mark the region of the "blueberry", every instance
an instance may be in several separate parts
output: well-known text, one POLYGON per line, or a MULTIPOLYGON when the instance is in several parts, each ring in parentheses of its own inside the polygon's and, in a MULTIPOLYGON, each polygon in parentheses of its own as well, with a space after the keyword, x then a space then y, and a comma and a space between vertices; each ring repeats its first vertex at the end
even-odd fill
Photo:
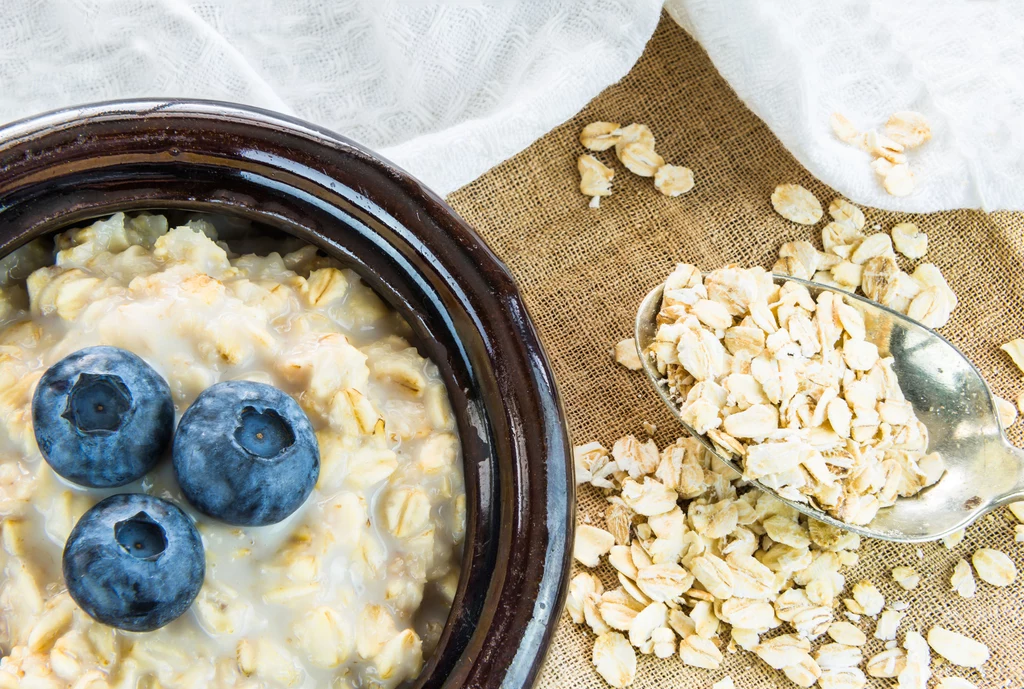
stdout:
POLYGON ((173 465, 184 496, 201 512, 230 524, 257 526, 279 522, 298 509, 310 494, 319 476, 319 451, 316 437, 307 416, 291 397, 272 386, 248 381, 231 381, 217 384, 202 392, 181 418, 173 442, 173 465))
POLYGON ((63 555, 63 575, 71 597, 89 615, 103 624, 129 631, 152 631, 165 625, 182 615, 194 601, 203 583, 205 571, 205 556, 200 535, 187 515, 172 503, 146 494, 118 494, 104 499, 84 514, 73 529, 66 543, 63 555))
POLYGON ((50 367, 40 379, 31 402, 35 436, 41 453, 56 473, 73 482, 88 487, 107 488, 125 485, 145 475, 157 462, 171 441, 174 421, 174 408, 169 385, 158 373, 137 355, 122 349, 106 346, 94 346, 74 352, 50 367))

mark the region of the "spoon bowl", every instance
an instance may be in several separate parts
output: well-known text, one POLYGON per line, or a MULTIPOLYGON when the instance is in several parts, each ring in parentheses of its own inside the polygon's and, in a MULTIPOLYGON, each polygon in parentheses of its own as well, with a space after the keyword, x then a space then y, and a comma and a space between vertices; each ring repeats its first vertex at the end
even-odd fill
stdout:
MULTIPOLYGON (((1024 452, 1007 441, 997 416, 994 397, 976 367, 959 350, 939 334, 904 315, 859 296, 821 284, 787 276, 772 275, 776 284, 796 283, 806 287, 814 298, 823 291, 835 292, 863 314, 868 340, 877 346, 881 357, 891 356, 900 387, 929 433, 929 452, 939 452, 947 469, 938 482, 911 497, 897 499, 895 505, 879 510, 871 522, 861 526, 845 523, 806 503, 790 501, 755 479, 749 482, 812 518, 869 537, 898 542, 919 542, 935 540, 963 528, 999 506, 1024 499, 1024 452)), ((680 410, 652 359, 645 352, 654 339, 664 286, 660 285, 647 294, 638 311, 635 328, 636 343, 645 372, 660 397, 678 419, 680 410)), ((699 434, 680 419, 686 429, 720 460, 742 474, 742 466, 716 449, 707 437, 699 434)))

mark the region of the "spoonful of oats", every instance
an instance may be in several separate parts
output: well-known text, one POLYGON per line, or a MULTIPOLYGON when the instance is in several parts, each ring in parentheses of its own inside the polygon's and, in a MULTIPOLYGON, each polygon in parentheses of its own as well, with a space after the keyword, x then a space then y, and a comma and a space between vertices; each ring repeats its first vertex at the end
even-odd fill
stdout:
POLYGON ((662 399, 695 437, 747 480, 811 517, 865 536, 907 542, 934 540, 964 527, 996 507, 1024 498, 1024 452, 1008 444, 997 417, 995 400, 977 369, 948 341, 916 321, 883 306, 828 285, 771 274, 760 268, 729 267, 703 274, 693 265, 680 264, 664 283, 645 296, 636 318, 636 342, 643 368, 662 399))

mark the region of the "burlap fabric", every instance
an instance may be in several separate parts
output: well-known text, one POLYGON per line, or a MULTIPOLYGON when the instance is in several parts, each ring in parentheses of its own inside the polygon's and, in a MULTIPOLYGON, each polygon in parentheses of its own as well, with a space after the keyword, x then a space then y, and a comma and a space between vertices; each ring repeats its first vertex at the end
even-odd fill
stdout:
MULTIPOLYGON (((518 281, 554 368, 575 444, 598 440, 608 445, 625 433, 642 434, 641 421, 657 423, 660 446, 681 432, 640 375, 613 364, 608 351, 613 343, 630 335, 637 304, 649 288, 663 280, 675 262, 690 262, 708 270, 733 262, 770 267, 782 242, 800 239, 820 242, 820 229, 794 225, 775 214, 768 199, 776 184, 794 182, 808 187, 826 206, 837 194, 811 177, 730 90, 701 48, 670 20, 664 18, 642 58, 627 77, 601 94, 583 112, 518 155, 452 195, 449 200, 508 265, 518 281), (657 194, 650 179, 635 177, 615 162, 614 194, 593 211, 578 190, 579 129, 593 120, 648 123, 657 138, 657 150, 670 162, 693 168, 697 187, 680 199, 657 194)), ((983 641, 994 651, 983 674, 942 664, 935 666, 936 677, 959 673, 983 687, 1020 688, 1024 683, 1024 545, 1013 543, 1013 518, 1003 509, 970 528, 964 541, 952 553, 940 544, 906 546, 866 541, 858 566, 847 572, 850 583, 867 577, 891 600, 905 600, 912 605, 901 631, 912 626, 924 631, 937 623, 983 641), (967 600, 951 594, 949 578, 958 557, 967 558, 982 544, 1008 553, 1022 571, 1012 586, 998 589, 979 581, 977 597, 967 600), (892 582, 891 567, 911 565, 923 575, 923 585, 908 593, 892 582)), ((878 222, 886 231, 897 221, 915 221, 930 237, 928 260, 940 266, 961 302, 944 333, 980 367, 996 393, 1013 400, 1024 388, 1024 378, 997 346, 1024 333, 1024 213, 953 212, 913 216, 866 210, 869 226, 878 222)), ((683 666, 678 658, 640 657, 637 688, 706 688, 728 673, 741 689, 794 686, 750 653, 739 651, 716 672, 683 666)), ((607 686, 591 666, 592 633, 563 616, 538 686, 547 688, 602 689, 607 686)), ((579 510, 602 524, 603 502, 593 489, 583 486, 578 493, 579 510)), ((865 654, 882 651, 882 642, 871 639, 865 654)), ((1011 440, 1022 445, 1020 424, 1011 430, 1011 440)), ((893 685, 890 680, 871 680, 877 686, 893 685)), ((864 630, 873 633, 873 622, 865 620, 864 630)))

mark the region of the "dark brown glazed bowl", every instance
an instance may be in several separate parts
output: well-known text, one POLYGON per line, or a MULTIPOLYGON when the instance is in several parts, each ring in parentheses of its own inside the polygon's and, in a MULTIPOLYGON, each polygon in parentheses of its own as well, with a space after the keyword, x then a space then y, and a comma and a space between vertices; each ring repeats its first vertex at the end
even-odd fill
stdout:
POLYGON ((466 549, 458 592, 442 638, 414 687, 529 687, 536 677, 563 606, 573 538, 574 489, 568 438, 551 370, 520 296, 506 268, 471 229, 442 200, 404 172, 343 137, 285 116, 231 104, 205 101, 132 101, 96 104, 43 115, 0 128, 0 257, 39 235, 118 210, 183 209, 238 216, 285 231, 318 246, 353 268, 414 327, 420 350, 441 368, 455 412, 463 448, 467 496, 466 549))

